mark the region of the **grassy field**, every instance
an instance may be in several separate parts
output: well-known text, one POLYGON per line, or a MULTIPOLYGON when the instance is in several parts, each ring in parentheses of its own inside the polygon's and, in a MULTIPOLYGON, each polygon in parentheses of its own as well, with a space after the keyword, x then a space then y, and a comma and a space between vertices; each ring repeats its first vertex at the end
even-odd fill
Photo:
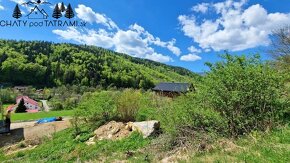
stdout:
POLYGON ((212 151, 208 153, 199 153, 193 154, 191 158, 192 162, 254 162, 262 163, 267 162, 274 162, 272 163, 281 162, 290 162, 290 127, 288 124, 287 126, 269 133, 254 133, 244 138, 239 139, 232 144, 232 143, 225 145, 216 144, 216 148, 212 151))
POLYGON ((3 104, 3 108, 5 109, 9 106, 14 104, 3 104))
POLYGON ((22 121, 35 120, 43 118, 52 117, 62 116, 63 117, 68 116, 72 116, 73 114, 73 110, 66 110, 62 111, 55 111, 47 112, 31 113, 16 113, 12 114, 12 122, 18 121, 22 121))
MULTIPOLYGON (((103 161, 112 162, 118 160, 128 160, 128 162, 159 162, 155 155, 154 149, 150 150, 144 150, 150 143, 151 139, 143 139, 140 135, 136 133, 125 139, 116 141, 100 141, 95 144, 97 145, 88 146, 83 142, 93 135, 90 131, 83 129, 83 133, 77 139, 73 137, 73 129, 67 129, 56 134, 52 140, 47 140, 41 145, 30 151, 22 151, 6 157, 0 149, 0 160, 11 162, 70 162, 83 161, 81 162, 90 161, 94 162, 103 161), (132 152, 132 155, 127 155, 128 151, 132 152)), ((182 157, 178 159, 181 162, 244 162, 255 163, 274 162, 272 163, 281 162, 290 162, 290 128, 288 124, 287 126, 268 133, 254 133, 250 136, 241 138, 226 145, 223 145, 219 142, 213 145, 213 149, 209 152, 190 152, 184 161, 182 157)))
POLYGON ((82 133, 80 137, 76 139, 72 137, 73 131, 72 129, 68 129, 55 134, 52 140, 48 139, 41 145, 34 149, 30 151, 19 152, 13 155, 8 156, 4 156, 0 149, 0 160, 8 162, 59 162, 84 162, 90 160, 94 162, 98 162, 105 159, 109 162, 113 162, 115 160, 123 160, 127 159, 133 162, 141 162, 140 158, 144 159, 145 156, 140 153, 133 155, 139 157, 127 157, 125 153, 128 151, 135 151, 148 145, 150 141, 149 139, 144 139, 141 135, 137 133, 133 133, 130 137, 120 140, 112 141, 107 141, 105 140, 97 142, 96 145, 89 146, 82 142, 93 135, 87 132, 82 133))

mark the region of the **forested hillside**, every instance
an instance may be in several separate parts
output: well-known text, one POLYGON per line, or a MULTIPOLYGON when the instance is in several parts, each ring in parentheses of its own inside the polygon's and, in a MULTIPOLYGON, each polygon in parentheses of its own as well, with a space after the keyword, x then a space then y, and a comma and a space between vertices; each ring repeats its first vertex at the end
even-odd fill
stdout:
POLYGON ((0 83, 8 83, 14 85, 54 86, 67 85, 101 86, 106 87, 112 86, 121 87, 143 88, 147 89, 153 87, 155 83, 162 81, 189 82, 193 82, 198 76, 190 71, 179 67, 174 67, 152 61, 136 58, 123 54, 118 53, 105 49, 92 46, 68 44, 55 44, 50 42, 30 41, 22 41, 0 40, 0 83))

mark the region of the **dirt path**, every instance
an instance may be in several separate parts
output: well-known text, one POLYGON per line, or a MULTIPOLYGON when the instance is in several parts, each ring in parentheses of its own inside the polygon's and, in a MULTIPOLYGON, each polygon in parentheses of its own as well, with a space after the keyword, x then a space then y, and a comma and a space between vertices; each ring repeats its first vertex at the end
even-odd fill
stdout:
POLYGON ((44 124, 34 125, 35 122, 12 123, 11 126, 12 132, 11 130, 11 135, 0 135, 0 148, 7 145, 14 144, 23 140, 34 141, 38 141, 45 136, 49 136, 56 132, 63 130, 70 127, 70 124, 69 119, 65 119, 64 121, 48 123, 44 124))
POLYGON ((39 100, 42 102, 43 106, 45 112, 49 112, 50 110, 50 108, 47 103, 47 100, 39 100))

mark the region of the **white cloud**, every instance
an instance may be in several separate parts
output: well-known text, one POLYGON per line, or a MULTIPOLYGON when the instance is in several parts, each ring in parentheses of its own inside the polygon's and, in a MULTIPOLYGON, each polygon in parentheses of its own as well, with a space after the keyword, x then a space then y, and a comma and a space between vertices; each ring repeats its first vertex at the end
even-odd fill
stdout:
POLYGON ((147 31, 141 26, 137 24, 130 25, 127 30, 119 29, 117 25, 109 18, 102 14, 96 13, 90 8, 80 4, 76 10, 78 17, 84 20, 93 23, 102 24, 108 29, 79 29, 71 27, 66 30, 53 30, 53 33, 60 36, 61 39, 68 40, 72 40, 77 42, 83 44, 93 45, 112 49, 118 52, 128 54, 134 57, 144 58, 160 62, 170 62, 174 60, 169 56, 158 53, 152 46, 154 45, 163 48, 167 49, 177 56, 181 55, 181 50, 175 46, 176 40, 174 39, 166 42, 161 40, 160 38, 154 36, 147 31))
POLYGON ((271 34, 272 30, 283 26, 289 24, 290 20, 290 13, 268 13, 262 6, 258 4, 250 6, 247 8, 245 8, 246 0, 243 0, 236 2, 232 0, 225 0, 227 1, 216 3, 212 3, 200 4, 204 6, 208 6, 208 9, 214 10, 216 14, 216 18, 212 19, 201 18, 201 20, 193 15, 180 15, 178 19, 181 25, 183 31, 185 35, 193 39, 202 49, 207 51, 210 49, 217 51, 223 50, 238 51, 256 47, 261 46, 265 46, 269 45, 270 41, 269 35, 271 34))
POLYGON ((173 59, 171 57, 156 53, 151 54, 146 55, 146 57, 144 58, 148 59, 158 62, 173 62, 173 59))
MULTIPOLYGON (((153 42, 156 40, 153 35, 144 30, 144 28, 136 24, 135 24, 131 26, 130 26, 129 30, 125 31, 124 30, 120 30, 115 34, 114 39, 115 49, 117 52, 129 54, 135 57, 144 58, 156 61, 163 62, 168 62, 173 60, 168 56, 156 53, 154 49, 149 45, 153 44, 157 45, 153 42)), ((167 44, 167 43, 160 41, 161 42, 165 44, 167 44)))
POLYGON ((168 62, 173 61, 171 57, 157 53, 150 45, 148 38, 144 37, 138 31, 130 29, 126 30, 119 30, 116 32, 109 32, 103 29, 100 29, 97 31, 93 29, 78 29, 71 27, 66 30, 53 30, 53 33, 60 36, 61 39, 68 40, 72 40, 82 44, 93 45, 105 48, 113 49, 118 52, 128 54, 134 57, 144 58, 160 62, 168 62))
POLYGON ((21 12, 23 15, 27 13, 21 9, 25 9, 28 13, 31 12, 31 8, 32 10, 34 6, 32 5, 33 6, 29 5, 25 5, 24 3, 28 2, 25 0, 9 0, 16 3, 19 5, 21 12))
POLYGON ((188 50, 192 53, 201 53, 201 50, 196 48, 197 47, 191 46, 187 48, 189 49, 188 50))
POLYGON ((110 29, 118 29, 118 26, 109 18, 106 15, 94 12, 91 8, 86 6, 82 4, 79 4, 77 8, 75 10, 77 14, 77 17, 83 20, 88 22, 93 23, 101 24, 109 28, 110 29))
POLYGON ((9 0, 18 4, 22 4, 26 2, 25 0, 9 0))
POLYGON ((134 56, 135 57, 145 58, 146 55, 155 53, 154 52, 154 49, 150 47, 149 48, 148 42, 141 37, 136 31, 128 30, 126 31, 120 30, 115 34, 114 39, 115 49, 117 52, 129 54, 134 56))
POLYGON ((3 0, 0 0, 0 11, 5 9, 4 6, 1 5, 1 1, 3 0))
POLYGON ((167 42, 161 41, 161 39, 157 37, 155 37, 147 31, 142 27, 135 23, 136 24, 132 25, 129 27, 130 29, 135 31, 138 32, 139 35, 144 36, 144 38, 147 42, 148 40, 148 44, 152 44, 161 47, 166 48, 170 51, 177 56, 179 56, 181 54, 181 50, 177 47, 175 45, 176 41, 175 39, 171 39, 173 40, 167 42))
POLYGON ((203 59, 201 57, 194 54, 187 54, 189 55, 185 55, 181 56, 180 60, 185 61, 193 61, 191 62, 203 59))
POLYGON ((200 3, 202 4, 197 4, 197 5, 192 7, 192 10, 196 12, 206 13, 208 10, 210 5, 208 4, 210 3, 200 3))
POLYGON ((160 62, 169 62, 174 60, 171 57, 157 53, 153 48, 149 46, 149 43, 147 39, 142 37, 138 32, 130 29, 125 31, 126 30, 118 30, 116 33, 112 32, 110 33, 103 29, 99 29, 98 31, 91 29, 78 29, 71 27, 66 30, 53 30, 53 33, 60 36, 61 39, 68 40, 72 40, 82 44, 93 45, 105 48, 111 48, 118 52, 128 54, 134 57, 144 58, 160 62))
POLYGON ((102 47, 107 48, 111 48, 114 46, 113 39, 110 33, 108 33, 103 29, 99 29, 98 31, 85 29, 86 30, 77 30, 76 28, 70 27, 66 30, 53 30, 53 33, 58 35, 63 39, 68 40, 72 40, 82 44, 93 45, 102 47))

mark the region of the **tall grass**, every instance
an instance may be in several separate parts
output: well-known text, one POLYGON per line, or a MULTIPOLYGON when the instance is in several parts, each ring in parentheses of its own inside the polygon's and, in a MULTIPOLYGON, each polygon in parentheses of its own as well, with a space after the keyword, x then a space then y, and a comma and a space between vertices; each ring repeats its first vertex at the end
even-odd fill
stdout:
POLYGON ((127 89, 122 92, 116 97, 117 109, 117 113, 118 113, 121 120, 126 121, 135 121, 136 119, 137 114, 140 108, 141 103, 141 99, 142 95, 140 91, 130 90, 132 89, 127 89))

